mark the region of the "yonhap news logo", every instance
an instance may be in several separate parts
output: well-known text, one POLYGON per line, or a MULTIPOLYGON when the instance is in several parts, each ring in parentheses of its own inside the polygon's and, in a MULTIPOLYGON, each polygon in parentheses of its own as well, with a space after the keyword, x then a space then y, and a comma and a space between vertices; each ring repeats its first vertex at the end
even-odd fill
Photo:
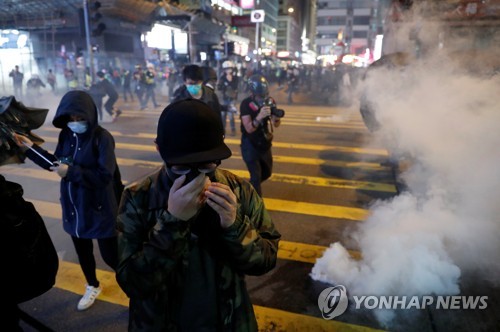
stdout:
POLYGON ((324 319, 330 320, 343 314, 346 310, 348 305, 348 301, 347 292, 345 286, 339 285, 338 286, 332 287, 327 288, 321 292, 318 298, 318 306, 321 312, 324 319))
MULTIPOLYGON (((370 310, 383 309, 406 309, 404 310, 414 309, 421 310, 429 307, 439 310, 485 310, 488 306, 488 296, 466 296, 462 295, 438 296, 364 296, 351 296, 354 302, 353 309, 366 309, 370 310)), ((318 306, 324 319, 330 320, 343 314, 347 309, 349 302, 346 286, 341 285, 336 285, 338 286, 325 288, 320 294, 318 298, 318 306)))

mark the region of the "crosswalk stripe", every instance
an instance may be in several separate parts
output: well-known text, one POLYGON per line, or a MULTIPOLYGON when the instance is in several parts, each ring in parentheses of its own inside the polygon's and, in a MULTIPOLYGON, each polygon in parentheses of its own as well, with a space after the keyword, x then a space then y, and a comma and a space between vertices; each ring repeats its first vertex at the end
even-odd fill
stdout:
MULTIPOLYGON (((318 258, 322 257, 324 252, 329 247, 316 245, 288 241, 280 240, 278 254, 278 258, 283 259, 308 263, 314 264, 318 258)), ((361 254, 359 251, 349 250, 348 251, 351 257, 355 259, 361 259, 361 254)))
MULTIPOLYGON (((296 150, 298 149, 316 151, 332 151, 357 154, 366 154, 382 156, 388 156, 388 151, 384 149, 374 148, 366 148, 343 146, 324 145, 310 144, 292 143, 273 141, 273 147, 280 148, 284 148, 296 150)), ((151 139, 151 146, 153 150, 154 148, 153 142, 156 137, 156 134, 150 133, 127 134, 120 131, 115 131, 113 130, 109 132, 115 137, 139 138, 144 139, 151 139)), ((239 145, 242 141, 238 139, 225 138, 225 143, 230 144, 239 145)), ((60 129, 54 128, 43 128, 44 131, 59 133, 60 129)), ((56 143, 58 139, 52 138, 45 138, 47 141, 56 143)))
MULTIPOLYGON (((368 210, 358 208, 330 205, 310 203, 297 201, 292 201, 269 198, 264 198, 264 204, 269 211, 281 212, 307 215, 324 217, 334 219, 342 219, 354 221, 360 221, 365 220, 368 215, 368 210)), ((61 218, 61 209, 59 204, 50 202, 30 199, 40 212, 43 215, 53 218, 61 218)))
POLYGON ((303 331, 326 332, 333 332, 337 331, 348 332, 370 332, 383 331, 368 327, 332 320, 327 320, 310 316, 285 311, 271 308, 254 305, 254 309, 258 323, 259 331, 303 331))
MULTIPOLYGON (((312 119, 296 118, 285 117, 282 121, 282 126, 289 126, 312 127, 334 128, 341 129, 347 129, 368 131, 365 125, 360 123, 351 123, 348 121, 338 122, 340 121, 332 121, 326 117, 320 121, 316 119, 312 119)), ((121 117, 128 118, 136 118, 138 115, 132 114, 122 113, 121 117)), ((159 114, 146 114, 154 118, 159 118, 159 114)), ((240 121, 235 119, 235 123, 239 125, 240 121)), ((140 115, 143 117, 145 115, 140 115)))
MULTIPOLYGON (((317 258, 320 258, 327 247, 303 243, 286 241, 282 240, 279 245, 278 258, 283 259, 315 264, 317 258)), ((61 211, 60 204, 37 200, 30 200, 36 207, 41 216, 44 217, 54 219, 61 219, 62 212, 61 211)), ((352 250, 349 252, 352 257, 358 259, 361 257, 360 252, 352 250)))
MULTIPOLYGON (((279 245, 278 258, 283 259, 314 264, 318 258, 322 256, 327 247, 323 246, 281 240, 279 245)), ((44 217, 54 219, 61 219, 62 214, 60 204, 37 200, 30 200, 36 207, 41 216, 44 217)), ((362 255, 357 251, 349 250, 350 255, 354 258, 359 259, 362 255)))
MULTIPOLYGON (((394 184, 338 179, 334 178, 314 177, 290 174, 274 173, 268 181, 303 185, 354 190, 373 191, 380 192, 395 193, 396 191, 394 184)), ((3 166, 2 171, 7 174, 44 180, 52 180, 57 181, 60 179, 58 175, 52 172, 48 172, 33 165, 33 168, 14 166, 3 166)), ((163 162, 150 161, 146 161, 135 159, 117 158, 119 166, 141 167, 152 168, 157 168, 161 166, 163 162)), ((242 178, 249 179, 249 174, 247 170, 230 169, 223 167, 225 169, 242 178)), ((123 180, 125 184, 128 182, 123 180)))
MULTIPOLYGON (((396 189, 394 185, 390 184, 370 182, 338 179, 319 177, 315 177, 298 175, 274 173, 268 181, 314 186, 359 190, 395 193, 396 189)), ((244 171, 232 169, 227 169, 231 172, 243 178, 249 179, 249 175, 248 171, 244 171)))
MULTIPOLYGON (((376 332, 377 330, 368 327, 336 321, 323 319, 314 317, 261 306, 253 305, 260 331, 326 331, 376 332)), ((86 282, 81 271, 81 265, 65 261, 60 261, 56 281, 55 287, 67 291, 80 295, 84 295, 84 286, 86 282)), ((102 287, 102 291, 97 300, 115 304, 127 307, 129 306, 129 299, 116 282, 115 273, 105 270, 97 269, 97 277, 102 287)))
MULTIPOLYGON (((283 163, 292 163, 306 165, 326 166, 330 167, 349 168, 355 168, 373 171, 390 171, 389 167, 380 165, 380 163, 372 162, 343 161, 339 160, 327 160, 316 158, 311 158, 277 155, 273 155, 274 162, 283 163)), ((151 152, 156 152, 156 148, 152 145, 148 145, 128 143, 116 143, 116 148, 129 150, 151 152)), ((57 139, 50 137, 44 138, 46 142, 56 143, 57 139)), ((242 158, 239 154, 234 153, 231 158, 241 160, 242 158)))
POLYGON ((269 198, 264 198, 264 202, 267 209, 271 211, 284 212, 331 218, 336 219, 343 219, 355 221, 361 221, 366 219, 368 215, 368 210, 357 208, 340 206, 320 204, 297 201, 293 201, 269 198))

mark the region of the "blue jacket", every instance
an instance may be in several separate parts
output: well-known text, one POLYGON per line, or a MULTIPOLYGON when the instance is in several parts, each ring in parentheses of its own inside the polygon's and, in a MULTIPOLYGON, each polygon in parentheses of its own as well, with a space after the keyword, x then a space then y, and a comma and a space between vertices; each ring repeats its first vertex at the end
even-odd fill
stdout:
MULTIPOLYGON (((59 160, 70 165, 66 176, 61 179, 60 187, 63 224, 64 230, 71 235, 81 238, 94 239, 111 237, 116 235, 115 227, 118 203, 114 194, 113 177, 116 166, 116 158, 114 153, 115 143, 111 134, 97 124, 97 109, 92 99, 86 92, 74 90, 67 93, 62 99, 53 120, 53 125, 62 129, 60 133, 54 156, 52 156, 39 147, 35 148, 51 160, 59 160), (73 133, 67 126, 70 114, 78 114, 88 121, 89 127, 85 133, 81 134, 73 133)), ((41 162, 41 158, 34 156, 33 151, 28 150, 27 156, 42 167, 48 168, 48 163, 41 162)))

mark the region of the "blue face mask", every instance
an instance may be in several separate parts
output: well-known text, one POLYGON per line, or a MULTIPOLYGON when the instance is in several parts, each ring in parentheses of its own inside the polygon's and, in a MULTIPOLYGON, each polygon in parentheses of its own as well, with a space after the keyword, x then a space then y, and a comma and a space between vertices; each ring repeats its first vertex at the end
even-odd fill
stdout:
POLYGON ((67 123, 68 128, 74 132, 74 133, 81 134, 86 132, 88 128, 88 122, 86 121, 71 121, 67 123))
POLYGON ((201 84, 196 84, 192 85, 186 85, 188 92, 192 95, 198 95, 200 93, 201 89, 201 84))

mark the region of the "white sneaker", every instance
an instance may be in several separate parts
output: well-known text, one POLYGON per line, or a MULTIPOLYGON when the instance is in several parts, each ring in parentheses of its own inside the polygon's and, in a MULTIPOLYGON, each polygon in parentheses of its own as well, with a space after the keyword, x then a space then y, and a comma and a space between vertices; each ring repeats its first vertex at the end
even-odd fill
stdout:
POLYGON ((95 300, 100 293, 101 293, 102 289, 101 287, 95 287, 88 285, 87 284, 86 289, 86 290, 84 295, 79 302, 77 308, 80 311, 88 309, 88 308, 94 304, 95 300))

